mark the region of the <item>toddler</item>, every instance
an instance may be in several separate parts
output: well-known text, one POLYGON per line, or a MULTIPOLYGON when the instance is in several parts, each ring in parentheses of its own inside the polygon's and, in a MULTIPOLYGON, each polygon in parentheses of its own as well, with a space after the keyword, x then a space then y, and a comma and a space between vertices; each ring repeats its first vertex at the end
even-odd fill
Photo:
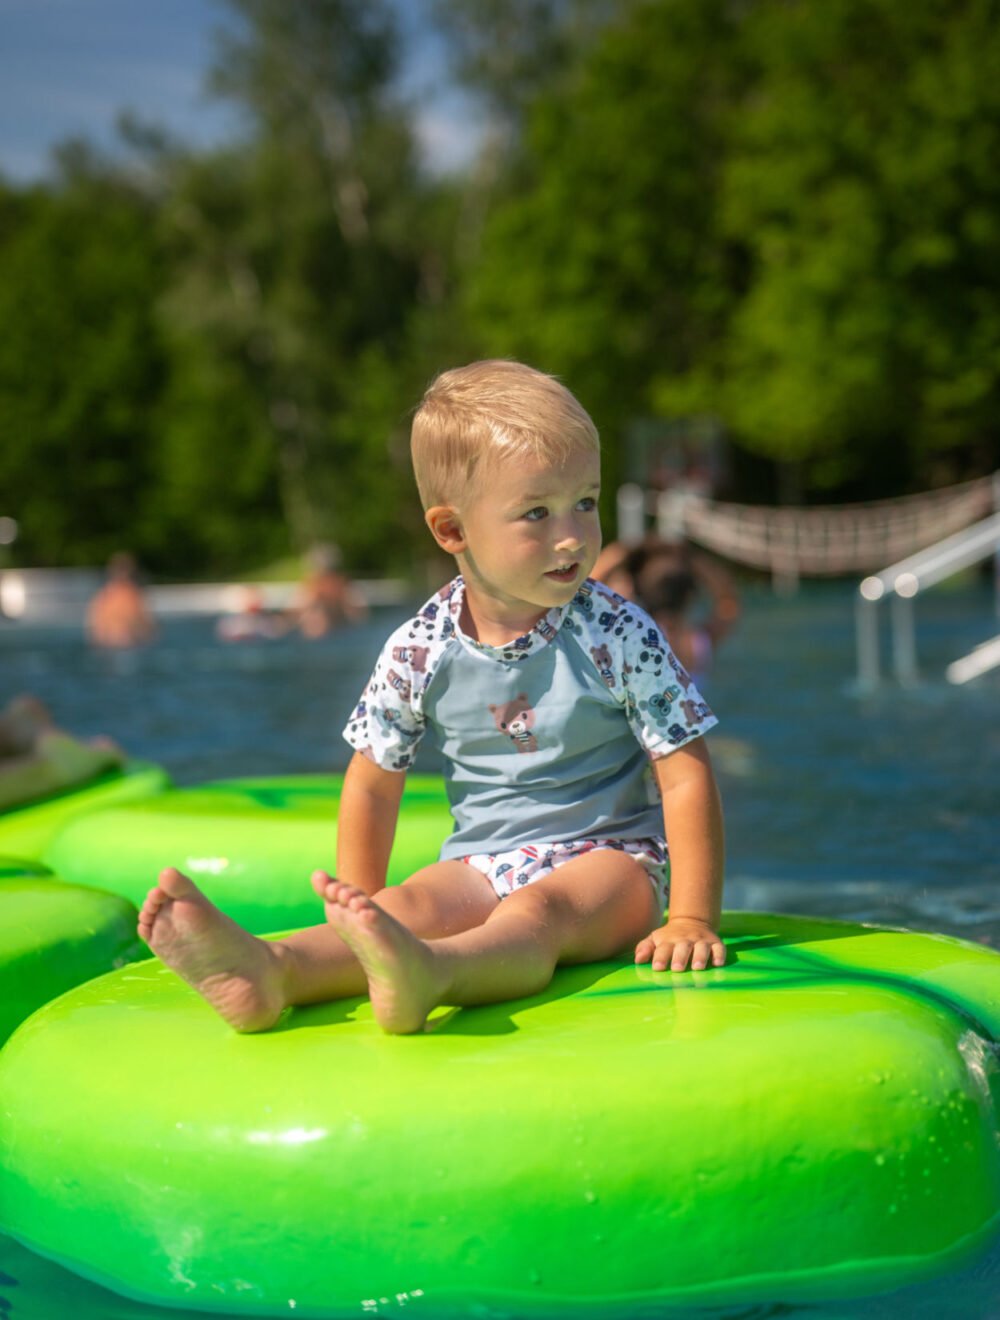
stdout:
POLYGON ((461 573, 390 637, 344 734, 355 750, 345 778, 339 812, 336 879, 319 870, 311 878, 328 920, 278 941, 260 941, 226 917, 180 871, 166 869, 142 906, 141 936, 238 1031, 272 1027, 286 1007, 367 993, 380 1026, 392 1033, 418 1032, 436 1005, 475 1005, 531 995, 545 988, 559 964, 602 960, 634 948, 635 962, 677 971, 723 965, 726 954, 718 930, 723 868, 722 810, 702 734, 717 722, 648 615, 589 576, 599 551, 599 435, 575 397, 552 377, 515 362, 487 361, 443 373, 432 383, 414 417, 411 452, 427 525, 439 547, 454 557, 461 573), (395 887, 384 886, 406 773, 427 729, 440 741, 454 826, 438 860, 395 887), (663 924, 667 844, 671 874, 669 919, 663 924))

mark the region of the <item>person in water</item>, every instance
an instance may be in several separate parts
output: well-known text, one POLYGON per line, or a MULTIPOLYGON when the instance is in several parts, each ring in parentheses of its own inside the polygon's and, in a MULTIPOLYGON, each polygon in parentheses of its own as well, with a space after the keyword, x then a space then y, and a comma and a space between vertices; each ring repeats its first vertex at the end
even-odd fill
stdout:
POLYGON ((90 602, 86 616, 86 635, 91 644, 105 649, 120 650, 148 644, 156 637, 156 624, 138 580, 138 569, 134 557, 126 552, 118 552, 108 560, 106 581, 90 602))
POLYGON ((28 693, 11 699, 0 712, 0 811, 7 810, 86 783, 109 771, 121 769, 126 755, 106 737, 83 741, 57 727, 50 712, 40 700, 28 693))
POLYGON ((518 363, 488 360, 441 374, 428 388, 411 426, 414 469, 429 531, 461 572, 390 636, 344 733, 354 750, 340 799, 336 878, 317 870, 310 881, 325 906, 326 922, 275 941, 260 941, 225 916, 177 869, 164 870, 139 914, 139 934, 238 1031, 267 1030, 289 1007, 368 993, 377 1022, 390 1033, 419 1031, 436 1005, 466 1006, 513 999, 542 991, 558 965, 603 960, 629 950, 637 963, 678 971, 723 965, 727 953, 718 933, 723 877, 723 821, 704 733, 717 722, 648 614, 588 577, 600 550, 598 433, 579 401, 555 379, 518 363), (384 885, 406 775, 427 730, 440 742, 455 828, 436 861, 393 888, 384 885), (669 920, 664 921, 666 846, 671 867, 669 920))
POLYGON ((686 543, 649 536, 632 547, 614 541, 602 549, 592 575, 641 606, 650 614, 669 641, 675 655, 698 682, 708 677, 718 646, 737 624, 741 611, 739 595, 731 576, 721 565, 692 550, 686 543), (700 598, 708 604, 696 618, 695 613, 700 598))
POLYGON ((303 635, 310 639, 321 638, 342 625, 362 622, 367 616, 367 602, 341 567, 339 547, 332 544, 319 544, 311 549, 307 558, 308 571, 300 587, 292 612, 303 635))

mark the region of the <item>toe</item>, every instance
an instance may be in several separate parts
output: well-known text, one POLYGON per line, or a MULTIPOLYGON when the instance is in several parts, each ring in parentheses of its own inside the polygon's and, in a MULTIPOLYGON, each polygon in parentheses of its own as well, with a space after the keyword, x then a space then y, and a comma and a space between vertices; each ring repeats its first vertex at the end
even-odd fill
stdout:
POLYGON ((158 887, 166 897, 174 899, 181 898, 187 898, 195 895, 199 892, 193 882, 177 869, 169 866, 161 872, 158 878, 158 887))
POLYGON ((315 870, 310 877, 310 882, 312 887, 319 898, 327 899, 330 887, 333 883, 333 879, 326 871, 320 870, 315 870))

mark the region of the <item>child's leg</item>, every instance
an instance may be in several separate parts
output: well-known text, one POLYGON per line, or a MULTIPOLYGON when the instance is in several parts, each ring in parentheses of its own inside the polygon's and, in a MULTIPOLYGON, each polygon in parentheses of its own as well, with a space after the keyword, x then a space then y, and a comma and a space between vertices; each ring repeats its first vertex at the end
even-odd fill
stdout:
MULTIPOLYGON (((157 955, 193 987, 238 1031, 260 1031, 273 1025, 286 1007, 366 993, 367 980, 356 959, 331 925, 323 924, 275 941, 258 939, 221 912, 188 878, 172 868, 161 873, 158 885, 148 893, 139 917, 139 934, 157 955)), ((483 876, 462 862, 443 862, 424 869, 403 885, 381 890, 376 899, 398 922, 424 936, 448 934, 485 920, 499 901, 483 876)), ((321 897, 331 882, 326 873, 316 872, 311 882, 321 897)))
POLYGON ((596 961, 632 947, 662 920, 660 906, 648 874, 637 861, 622 852, 601 849, 566 863, 539 881, 515 892, 498 905, 484 923, 450 936, 424 941, 392 919, 391 915, 354 887, 343 884, 328 893, 330 919, 365 969, 374 1012, 384 1029, 393 1032, 419 1031, 432 1008, 439 1004, 475 1005, 533 994, 547 986, 558 963, 596 961))

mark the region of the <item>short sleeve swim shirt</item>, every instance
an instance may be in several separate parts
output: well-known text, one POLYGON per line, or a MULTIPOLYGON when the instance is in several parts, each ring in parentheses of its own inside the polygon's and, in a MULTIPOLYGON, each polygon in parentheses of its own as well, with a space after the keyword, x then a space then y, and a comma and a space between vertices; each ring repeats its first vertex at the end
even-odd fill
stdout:
POLYGON ((718 722, 654 623, 643 610, 594 580, 587 580, 569 604, 549 610, 530 632, 498 648, 468 638, 459 625, 465 583, 458 576, 389 637, 368 684, 343 733, 349 744, 385 770, 409 770, 425 732, 433 729, 445 760, 445 777, 455 828, 442 847, 442 859, 536 843, 600 837, 635 839, 662 836, 662 808, 649 764, 707 732, 718 722))

